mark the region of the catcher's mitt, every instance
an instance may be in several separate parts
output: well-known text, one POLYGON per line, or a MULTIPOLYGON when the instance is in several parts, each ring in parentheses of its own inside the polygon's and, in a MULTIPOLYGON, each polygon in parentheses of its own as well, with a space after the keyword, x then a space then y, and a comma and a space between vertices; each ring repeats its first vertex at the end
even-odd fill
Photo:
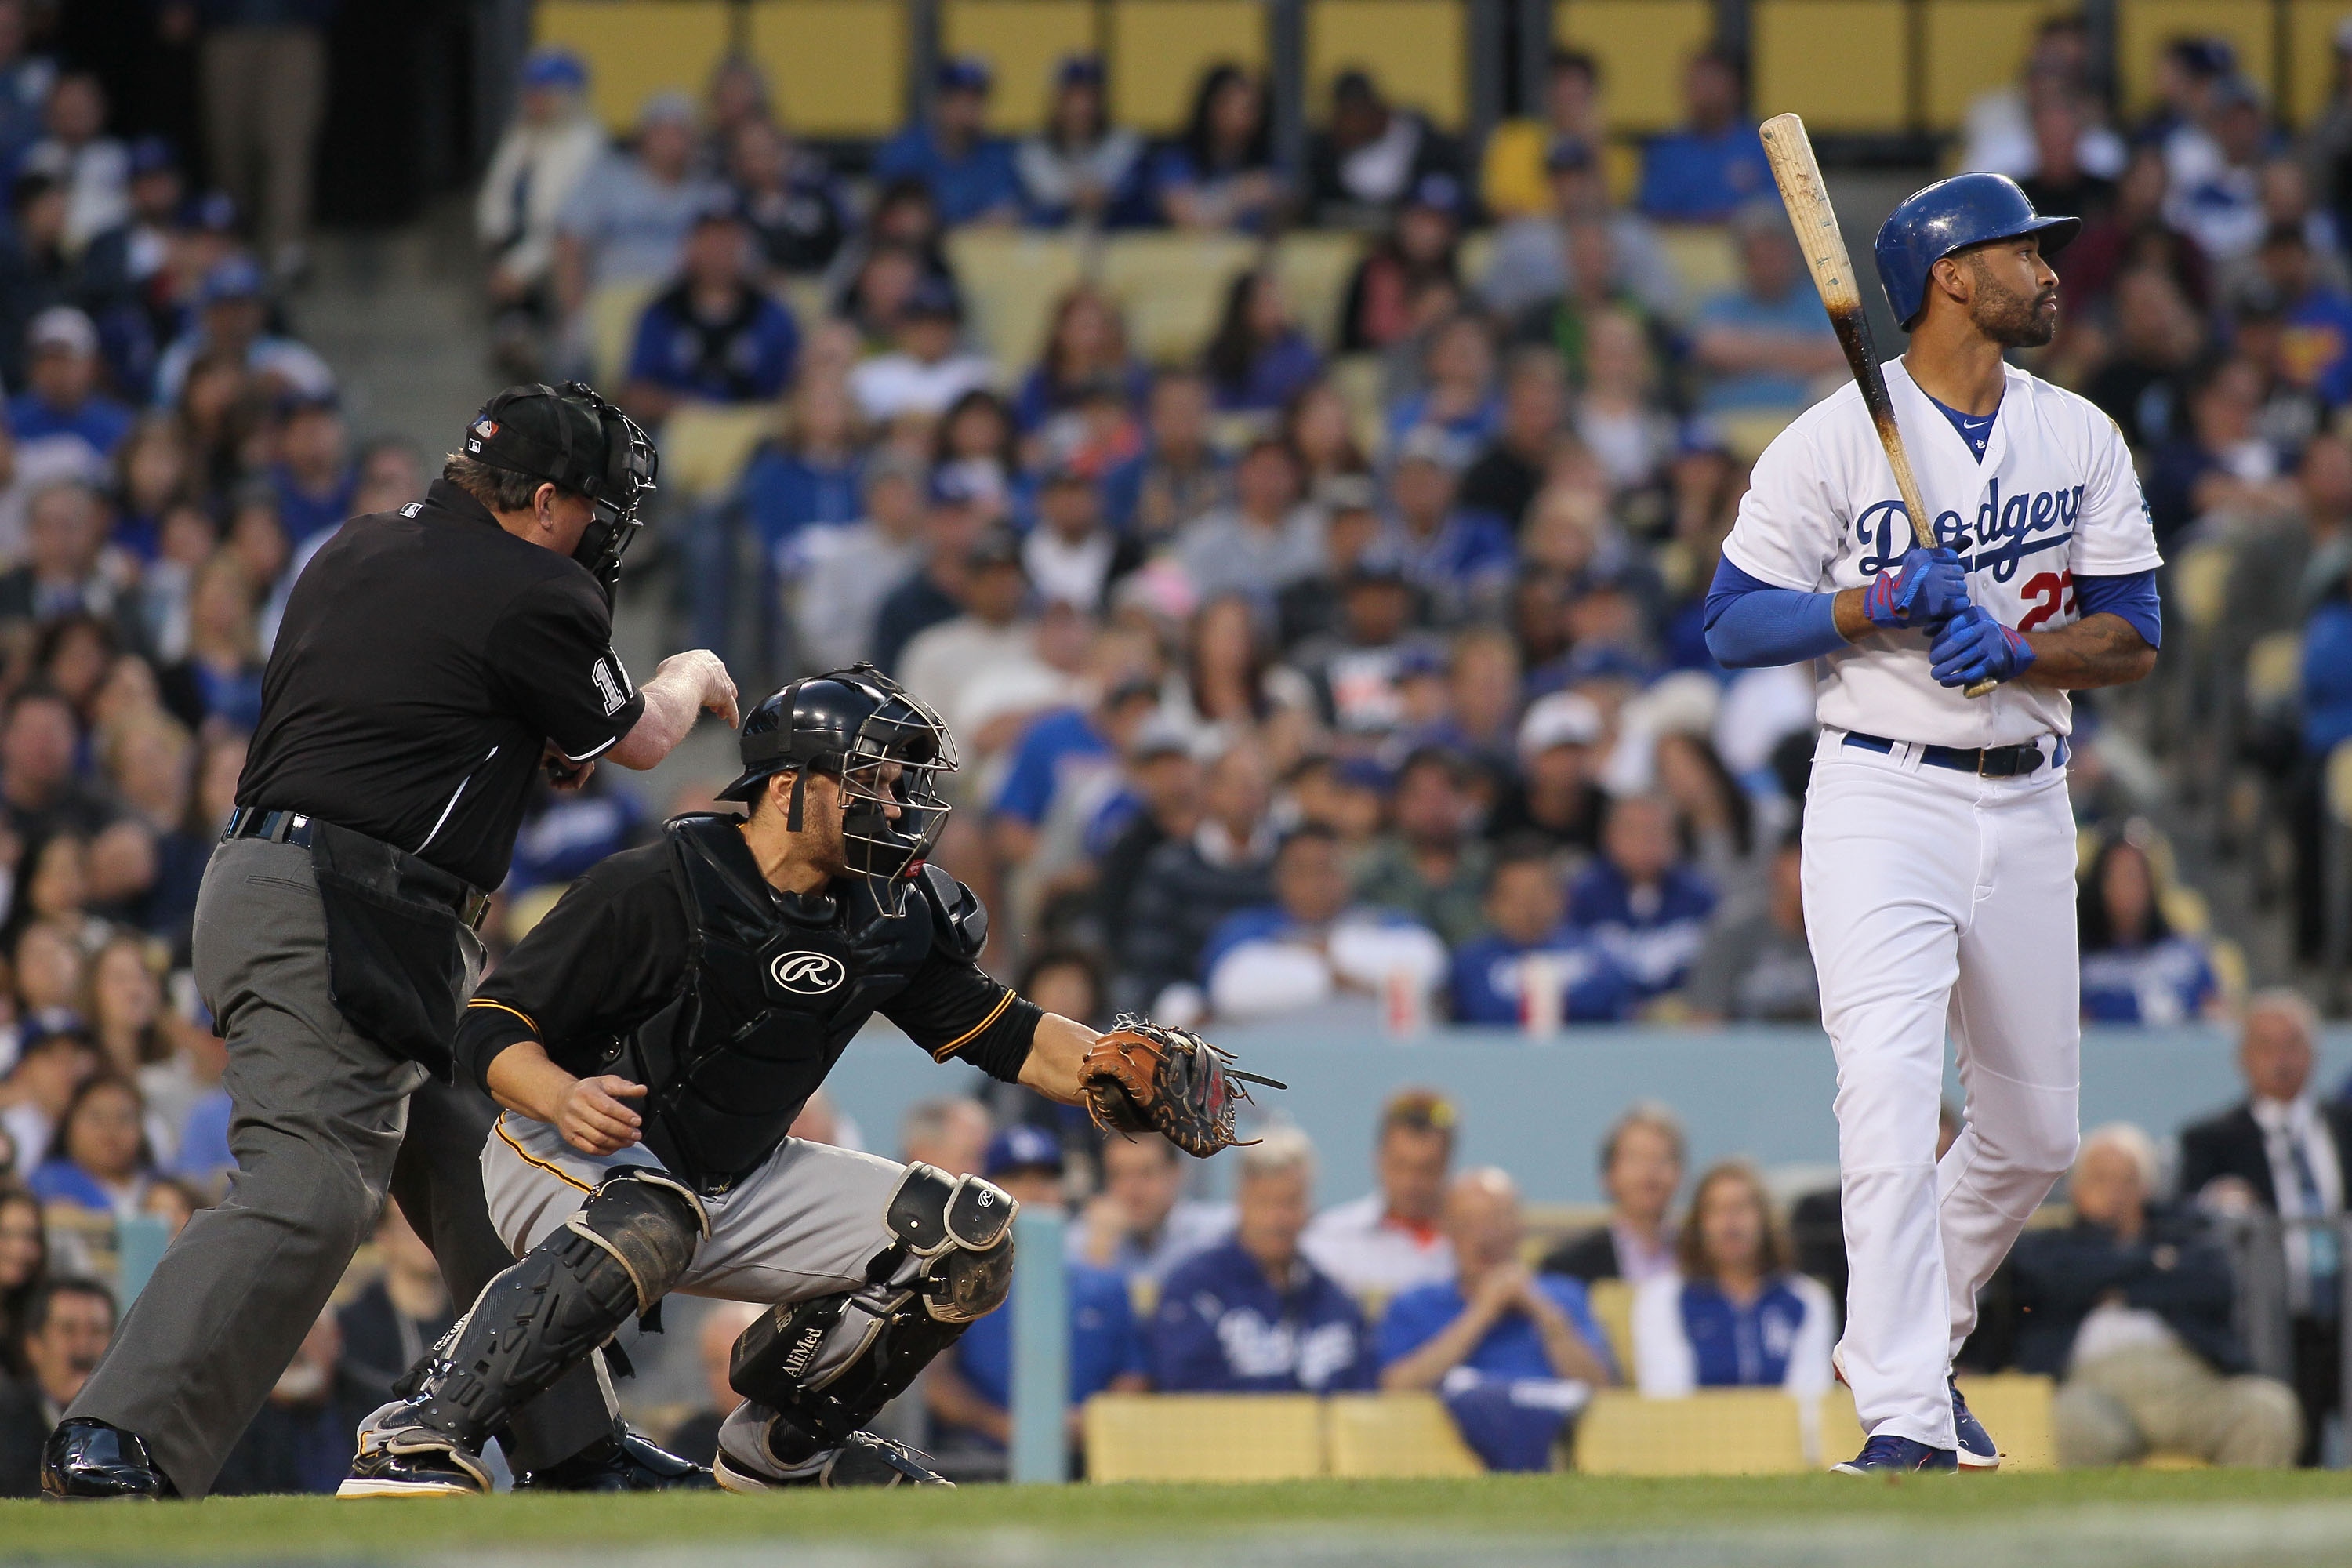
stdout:
POLYGON ((1156 1131, 1187 1152, 1202 1159, 1238 1142, 1234 1136, 1235 1105, 1252 1100, 1246 1083, 1284 1089, 1284 1083, 1229 1068, 1232 1056, 1191 1031, 1122 1014, 1088 1050, 1078 1069, 1091 1115, 1099 1127, 1126 1133, 1156 1131))

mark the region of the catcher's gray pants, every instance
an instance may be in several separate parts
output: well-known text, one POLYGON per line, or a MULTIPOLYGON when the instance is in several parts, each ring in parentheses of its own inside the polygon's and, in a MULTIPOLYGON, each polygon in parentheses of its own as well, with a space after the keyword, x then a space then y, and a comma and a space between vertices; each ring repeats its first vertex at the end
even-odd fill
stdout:
MULTIPOLYGON (((370 1235, 389 1188, 436 1254, 456 1301, 468 1302, 510 1259, 488 1222, 477 1161, 495 1109, 469 1086, 445 1087, 351 1028, 328 991, 325 921, 308 849, 260 840, 236 840, 215 848, 202 885, 194 922, 195 976, 228 1041, 227 1087, 235 1110, 229 1138, 237 1166, 225 1202, 196 1215, 173 1243, 69 1412, 139 1434, 182 1496, 202 1497, 322 1310, 359 1245, 370 1235)), ((518 1418, 509 1462, 518 1471, 551 1465, 611 1431, 612 1415, 592 1367, 583 1366, 518 1418)))
MULTIPOLYGON (((843 1319, 809 1358, 803 1375, 815 1387, 864 1351, 870 1323, 901 1304, 923 1260, 908 1257, 889 1278, 877 1283, 867 1273, 876 1258, 895 1242, 884 1215, 908 1168, 895 1162, 829 1145, 788 1138, 759 1168, 720 1194, 699 1199, 708 1230, 675 1289, 678 1292, 773 1306, 844 1293, 850 1297, 843 1319)), ((602 1158, 582 1154, 545 1123, 509 1114, 501 1116, 480 1157, 490 1215, 501 1237, 519 1256, 544 1240, 576 1213, 597 1184, 630 1166, 660 1169, 653 1155, 637 1146, 602 1158)), ((773 1410, 748 1402, 731 1415, 720 1432, 721 1447, 756 1470, 770 1468, 761 1440, 773 1410)))

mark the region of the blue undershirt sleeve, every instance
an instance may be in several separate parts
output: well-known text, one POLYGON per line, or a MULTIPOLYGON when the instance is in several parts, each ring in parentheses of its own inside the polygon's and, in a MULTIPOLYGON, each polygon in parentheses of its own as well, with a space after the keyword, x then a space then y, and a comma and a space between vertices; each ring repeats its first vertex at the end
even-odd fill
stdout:
POLYGON ((1834 595, 1782 588, 1762 582, 1737 567, 1727 558, 1720 561, 1709 589, 1703 616, 1708 649, 1719 664, 1733 668, 1779 666, 1807 661, 1847 644, 1835 626, 1834 595))
POLYGON ((2109 576, 2076 575, 2074 580, 2079 616, 2086 617, 2096 613, 2115 614, 2135 628, 2151 648, 2161 648, 2161 616, 2155 570, 2109 576))

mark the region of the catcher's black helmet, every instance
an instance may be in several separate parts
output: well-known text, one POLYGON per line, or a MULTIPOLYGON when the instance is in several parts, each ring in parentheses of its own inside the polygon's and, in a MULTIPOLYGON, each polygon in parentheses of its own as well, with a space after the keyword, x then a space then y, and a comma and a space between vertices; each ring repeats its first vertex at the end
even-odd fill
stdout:
POLYGON ((739 743, 743 773, 719 793, 719 799, 753 802, 775 773, 795 771, 787 829, 800 832, 806 779, 813 771, 838 780, 844 801, 843 828, 848 868, 877 883, 878 902, 894 914, 903 906, 904 891, 935 845, 951 807, 937 792, 937 778, 959 766, 953 742, 940 716, 870 664, 793 680, 756 705, 742 723, 739 743))

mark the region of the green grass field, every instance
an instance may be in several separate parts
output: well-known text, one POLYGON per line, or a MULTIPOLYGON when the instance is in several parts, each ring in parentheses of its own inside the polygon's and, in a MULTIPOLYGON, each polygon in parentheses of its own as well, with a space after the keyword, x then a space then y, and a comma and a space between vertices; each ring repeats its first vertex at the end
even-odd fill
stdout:
POLYGON ((2352 1562, 2352 1478, 2326 1473, 2119 1472, 1858 1482, 1834 1478, 1637 1480, 1556 1476, 1438 1482, 1326 1482, 1226 1487, 1134 1486, 738 1497, 541 1498, 355 1503, 292 1498, 95 1507, 0 1502, 0 1563, 83 1562, 579 1563, 888 1564, 1177 1563, 1349 1564, 1534 1562, 1613 1564, 1861 1563, 1913 1568, 1955 1563, 2074 1568, 2084 1563, 2315 1563, 2352 1562))

